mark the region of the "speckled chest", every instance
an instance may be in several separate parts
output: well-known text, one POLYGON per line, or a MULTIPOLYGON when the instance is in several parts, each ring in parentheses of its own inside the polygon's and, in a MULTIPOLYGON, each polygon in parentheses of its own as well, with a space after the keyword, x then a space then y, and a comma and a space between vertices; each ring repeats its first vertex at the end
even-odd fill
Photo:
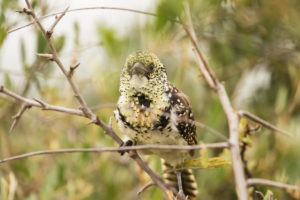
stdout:
POLYGON ((137 145, 138 144, 187 144, 179 133, 177 127, 177 116, 174 114, 176 113, 170 103, 169 93, 164 93, 160 98, 153 100, 149 100, 141 95, 129 98, 125 96, 120 96, 118 103, 118 109, 114 112, 117 119, 120 130, 131 139, 135 141, 137 145))

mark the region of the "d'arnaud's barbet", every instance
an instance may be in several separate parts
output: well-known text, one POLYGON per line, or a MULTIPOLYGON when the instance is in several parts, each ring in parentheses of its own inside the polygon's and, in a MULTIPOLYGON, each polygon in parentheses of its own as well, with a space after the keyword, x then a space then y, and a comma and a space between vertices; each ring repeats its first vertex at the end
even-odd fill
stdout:
MULTIPOLYGON (((155 54, 148 52, 139 51, 128 56, 128 57, 121 73, 120 82, 120 95, 117 108, 115 115, 120 130, 127 136, 126 141, 126 145, 144 145, 148 144, 165 145, 197 145, 196 128, 194 122, 194 118, 187 98, 184 93, 180 91, 167 80, 167 76, 166 69, 155 54)), ((163 164, 164 176, 166 183, 178 189, 177 177, 174 169, 180 167, 187 158, 193 154, 192 150, 190 152, 178 150, 143 150, 139 153, 146 154, 154 154, 160 156, 163 160, 163 164)), ((181 171, 183 193, 190 199, 194 199, 197 195, 197 185, 193 173, 189 168, 181 171)))

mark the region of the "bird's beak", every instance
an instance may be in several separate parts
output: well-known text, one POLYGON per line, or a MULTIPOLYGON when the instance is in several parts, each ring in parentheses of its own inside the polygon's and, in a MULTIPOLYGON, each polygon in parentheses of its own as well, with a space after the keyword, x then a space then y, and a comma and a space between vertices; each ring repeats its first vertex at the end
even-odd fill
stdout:
POLYGON ((130 70, 131 75, 135 75, 134 74, 141 76, 144 76, 148 74, 149 73, 149 69, 142 64, 143 63, 137 62, 136 62, 130 70))

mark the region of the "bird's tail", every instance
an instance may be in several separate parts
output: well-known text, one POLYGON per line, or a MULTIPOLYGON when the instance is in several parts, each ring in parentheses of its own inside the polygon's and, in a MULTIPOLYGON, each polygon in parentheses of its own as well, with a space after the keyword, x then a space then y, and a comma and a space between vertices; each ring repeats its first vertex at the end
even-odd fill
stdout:
MULTIPOLYGON (((188 200, 192 200, 196 199, 198 193, 197 184, 193 173, 191 169, 185 169, 181 171, 182 177, 182 185, 184 194, 188 197, 188 200)), ((173 167, 162 159, 163 175, 165 182, 169 185, 173 187, 178 190, 178 183, 176 174, 173 167)))

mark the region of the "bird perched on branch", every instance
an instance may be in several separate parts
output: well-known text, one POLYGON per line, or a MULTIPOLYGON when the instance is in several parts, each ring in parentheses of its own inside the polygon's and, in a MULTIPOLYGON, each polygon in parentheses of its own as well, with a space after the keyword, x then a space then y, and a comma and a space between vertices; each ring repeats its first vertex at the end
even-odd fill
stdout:
MULTIPOLYGON (((167 80, 166 68, 154 53, 139 51, 128 56, 121 74, 120 81, 120 95, 115 113, 119 128, 127 137, 123 145, 144 145, 148 144, 167 145, 197 145, 196 126, 195 128, 194 119, 187 97, 167 80)), ((189 156, 193 154, 193 150, 189 152, 181 150, 153 150, 142 150, 141 153, 146 154, 154 154, 160 156, 163 160, 164 177, 167 184, 171 185, 183 193, 191 199, 195 198, 197 194, 197 186, 191 169, 177 170, 189 156)))

